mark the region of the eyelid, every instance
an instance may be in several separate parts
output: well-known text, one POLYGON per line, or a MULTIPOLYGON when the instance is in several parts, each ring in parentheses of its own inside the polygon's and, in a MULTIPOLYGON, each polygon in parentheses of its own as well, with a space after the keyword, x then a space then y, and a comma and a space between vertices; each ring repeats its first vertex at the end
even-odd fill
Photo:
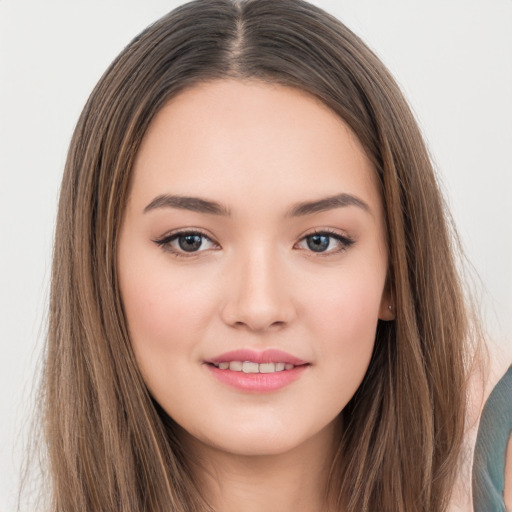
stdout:
POLYGON ((186 252, 188 251, 178 250, 171 246, 171 243, 181 236, 194 235, 199 235, 217 247, 213 250, 220 248, 219 244, 209 235, 199 228, 187 228, 185 229, 182 228, 173 230, 158 238, 151 240, 163 250, 172 254, 178 257, 192 257, 197 256, 209 249, 204 249, 196 251, 186 252))
POLYGON ((304 234, 299 240, 296 245, 304 241, 309 237, 317 235, 322 235, 327 236, 333 238, 338 241, 341 247, 333 250, 325 251, 321 251, 317 252, 309 249, 303 249, 306 251, 316 256, 325 257, 338 254, 339 253, 345 251, 353 245, 357 241, 346 233, 344 234, 330 228, 317 228, 312 231, 304 234))
MULTIPOLYGON (((158 238, 151 240, 165 251, 170 253, 178 257, 195 257, 208 250, 208 249, 187 252, 187 251, 177 249, 171 246, 171 243, 181 236, 194 235, 199 235, 217 247, 213 250, 218 250, 221 246, 214 239, 214 238, 199 228, 189 228, 185 229, 182 228, 173 230, 158 238)), ((294 246, 294 248, 309 237, 317 235, 323 235, 335 239, 341 246, 337 248, 326 251, 314 251, 310 249, 303 248, 299 248, 315 256, 326 256, 335 255, 346 250, 357 241, 350 236, 339 232, 331 228, 315 228, 315 229, 302 235, 299 240, 294 246)))

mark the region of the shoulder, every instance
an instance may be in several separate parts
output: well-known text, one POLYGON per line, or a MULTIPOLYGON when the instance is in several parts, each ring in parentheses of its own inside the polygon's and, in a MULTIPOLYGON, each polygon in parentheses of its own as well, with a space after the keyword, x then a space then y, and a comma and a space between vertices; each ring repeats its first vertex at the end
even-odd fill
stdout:
POLYGON ((512 429, 512 368, 510 366, 491 391, 482 411, 475 447, 473 467, 473 499, 475 512, 504 511, 512 507, 512 503, 510 503, 512 462, 512 445, 510 441, 512 429))

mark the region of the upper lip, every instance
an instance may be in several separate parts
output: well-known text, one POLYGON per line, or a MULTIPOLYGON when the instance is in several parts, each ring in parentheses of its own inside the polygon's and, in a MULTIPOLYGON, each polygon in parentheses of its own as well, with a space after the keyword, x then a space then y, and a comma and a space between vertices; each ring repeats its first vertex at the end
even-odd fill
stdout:
POLYGON ((239 349, 224 353, 207 360, 206 363, 218 364, 222 362, 241 361, 249 361, 257 363, 276 363, 278 362, 292 364, 296 366, 308 364, 308 362, 283 351, 276 349, 269 349, 262 351, 257 351, 249 349, 239 349))

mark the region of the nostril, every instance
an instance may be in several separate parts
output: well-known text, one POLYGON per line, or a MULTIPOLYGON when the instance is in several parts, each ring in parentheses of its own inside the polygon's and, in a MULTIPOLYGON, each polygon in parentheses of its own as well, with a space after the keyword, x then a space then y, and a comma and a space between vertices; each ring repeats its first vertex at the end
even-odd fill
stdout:
POLYGON ((260 281, 258 286, 246 286, 240 289, 236 287, 229 290, 232 294, 221 307, 220 312, 223 322, 232 327, 239 329, 247 329, 253 331, 279 330, 291 322, 296 316, 296 311, 290 296, 286 289, 277 286, 274 281, 272 289, 266 289, 260 281))
POLYGON ((276 321, 268 323, 264 322, 248 321, 247 322, 243 321, 235 321, 232 325, 237 328, 247 328, 251 330, 260 331, 266 331, 274 329, 279 329, 285 326, 287 322, 283 321, 276 321))

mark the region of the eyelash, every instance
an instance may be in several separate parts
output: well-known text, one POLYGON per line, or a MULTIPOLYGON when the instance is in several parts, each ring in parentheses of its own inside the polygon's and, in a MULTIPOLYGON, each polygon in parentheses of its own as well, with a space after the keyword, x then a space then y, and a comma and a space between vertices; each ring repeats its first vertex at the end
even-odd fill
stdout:
MULTIPOLYGON (((189 236, 197 236, 207 240, 218 247, 218 244, 202 231, 198 230, 191 230, 189 231, 182 231, 171 233, 153 241, 157 245, 165 251, 170 253, 174 256, 179 257, 192 257, 204 251, 191 251, 189 252, 172 248, 171 243, 182 237, 189 236)), ((325 257, 344 252, 354 244, 355 240, 347 236, 342 235, 329 229, 320 229, 312 232, 304 236, 300 239, 299 243, 307 240, 308 238, 316 236, 326 236, 337 241, 341 246, 336 249, 328 251, 318 251, 309 250, 312 254, 325 257)))
POLYGON ((345 251, 351 247, 355 242, 355 240, 345 235, 342 235, 332 230, 328 229, 318 229, 302 237, 299 242, 304 241, 311 237, 316 236, 326 236, 337 241, 340 246, 334 250, 318 252, 312 250, 308 251, 315 255, 320 256, 326 257, 338 254, 345 251))
POLYGON ((171 243, 181 237, 190 236, 199 236, 209 241, 218 246, 210 237, 203 232, 198 230, 192 230, 188 231, 181 231, 168 234, 159 239, 153 240, 154 243, 161 247, 164 251, 169 252, 174 256, 179 257, 192 257, 203 251, 193 251, 189 252, 177 250, 171 246, 171 243))

